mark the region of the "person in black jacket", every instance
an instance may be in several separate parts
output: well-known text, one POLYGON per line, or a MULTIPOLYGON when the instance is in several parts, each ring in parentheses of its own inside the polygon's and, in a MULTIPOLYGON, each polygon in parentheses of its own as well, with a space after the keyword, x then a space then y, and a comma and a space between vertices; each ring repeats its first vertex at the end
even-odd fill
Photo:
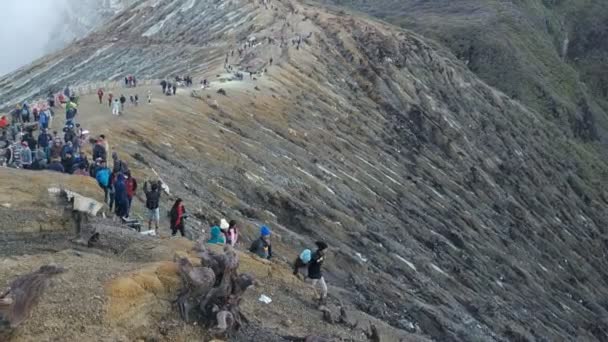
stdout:
POLYGON ((155 231, 157 236, 158 234, 160 215, 159 204, 160 200, 162 184, 160 180, 156 183, 152 183, 151 190, 148 190, 148 181, 145 182, 143 188, 146 198, 146 207, 148 210, 148 230, 151 230, 152 221, 156 222, 155 223, 155 231))
POLYGON ((314 252, 308 265, 308 277, 311 281, 313 288, 318 295, 317 289, 317 285, 320 285, 321 289, 320 300, 322 304, 325 301, 328 293, 328 288, 323 275, 322 269, 322 265, 325 259, 325 252, 328 246, 325 242, 321 241, 317 241, 315 244, 317 245, 317 250, 314 252))

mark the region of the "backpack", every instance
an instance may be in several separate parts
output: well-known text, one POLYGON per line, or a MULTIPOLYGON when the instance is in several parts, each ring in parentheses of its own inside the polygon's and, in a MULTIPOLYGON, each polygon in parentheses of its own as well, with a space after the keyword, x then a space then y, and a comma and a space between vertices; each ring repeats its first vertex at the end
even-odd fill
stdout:
POLYGON ((305 264, 307 264, 311 261, 312 257, 312 253, 310 249, 306 249, 302 251, 299 257, 301 261, 305 264))
POLYGON ((105 168, 100 170, 98 170, 96 176, 96 181, 97 179, 99 185, 104 188, 108 187, 110 183, 110 173, 109 169, 105 168))

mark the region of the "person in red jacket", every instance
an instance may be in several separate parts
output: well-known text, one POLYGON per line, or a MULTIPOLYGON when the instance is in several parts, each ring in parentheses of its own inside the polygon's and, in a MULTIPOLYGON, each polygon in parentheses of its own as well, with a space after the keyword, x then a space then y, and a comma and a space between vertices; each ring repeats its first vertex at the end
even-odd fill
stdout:
POLYGON ((128 200, 127 218, 128 217, 129 217, 128 213, 129 214, 131 207, 132 200, 135 195, 137 188, 137 182, 135 178, 133 178, 130 171, 127 171, 125 174, 127 178, 126 181, 126 188, 128 200))
POLYGON ((180 232, 182 237, 185 236, 185 230, 184 219, 186 212, 182 199, 178 198, 174 204, 170 212, 171 228, 172 232, 172 236, 176 236, 178 229, 180 232))
POLYGON ((103 97, 104 93, 103 89, 99 88, 97 93, 99 100, 99 104, 102 104, 103 102, 103 97))
POLYGON ((4 129, 8 127, 9 125, 9 123, 7 118, 4 114, 1 118, 0 116, 0 129, 4 129))

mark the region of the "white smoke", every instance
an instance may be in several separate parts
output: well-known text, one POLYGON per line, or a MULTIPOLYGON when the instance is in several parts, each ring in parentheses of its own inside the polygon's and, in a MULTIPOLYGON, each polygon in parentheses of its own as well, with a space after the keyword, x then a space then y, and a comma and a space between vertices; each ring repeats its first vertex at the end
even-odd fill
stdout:
POLYGON ((2 53, 0 60, 0 75, 4 75, 41 57, 47 52, 47 45, 52 31, 61 21, 66 4, 66 0, 0 0, 2 3, 0 15, 0 49, 2 53))

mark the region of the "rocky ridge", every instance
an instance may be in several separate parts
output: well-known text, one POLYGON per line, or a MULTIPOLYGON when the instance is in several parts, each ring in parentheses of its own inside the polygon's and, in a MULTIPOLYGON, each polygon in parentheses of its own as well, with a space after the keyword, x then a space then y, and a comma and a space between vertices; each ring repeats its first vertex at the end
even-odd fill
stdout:
POLYGON ((335 297, 403 331, 407 330, 439 340, 555 340, 579 337, 600 341, 607 337, 605 292, 606 190, 606 165, 595 152, 564 138, 556 124, 482 82, 448 52, 415 34, 387 24, 292 1, 236 1, 142 1, 119 14, 109 25, 62 51, 0 80, 0 102, 6 105, 35 96, 57 86, 120 78, 126 73, 138 74, 143 79, 190 72, 195 76, 212 80, 211 90, 155 100, 151 108, 135 108, 122 120, 109 123, 90 98, 82 118, 88 125, 110 133, 116 150, 127 157, 139 175, 149 175, 152 167, 165 177, 173 192, 180 193, 203 221, 224 215, 238 216, 250 223, 270 222, 281 237, 279 252, 289 261, 298 249, 322 237, 334 247, 327 274, 335 297), (255 78, 229 82, 224 73, 225 57, 236 69, 256 71, 255 78), (257 38, 253 48, 231 55, 253 36, 257 38))

